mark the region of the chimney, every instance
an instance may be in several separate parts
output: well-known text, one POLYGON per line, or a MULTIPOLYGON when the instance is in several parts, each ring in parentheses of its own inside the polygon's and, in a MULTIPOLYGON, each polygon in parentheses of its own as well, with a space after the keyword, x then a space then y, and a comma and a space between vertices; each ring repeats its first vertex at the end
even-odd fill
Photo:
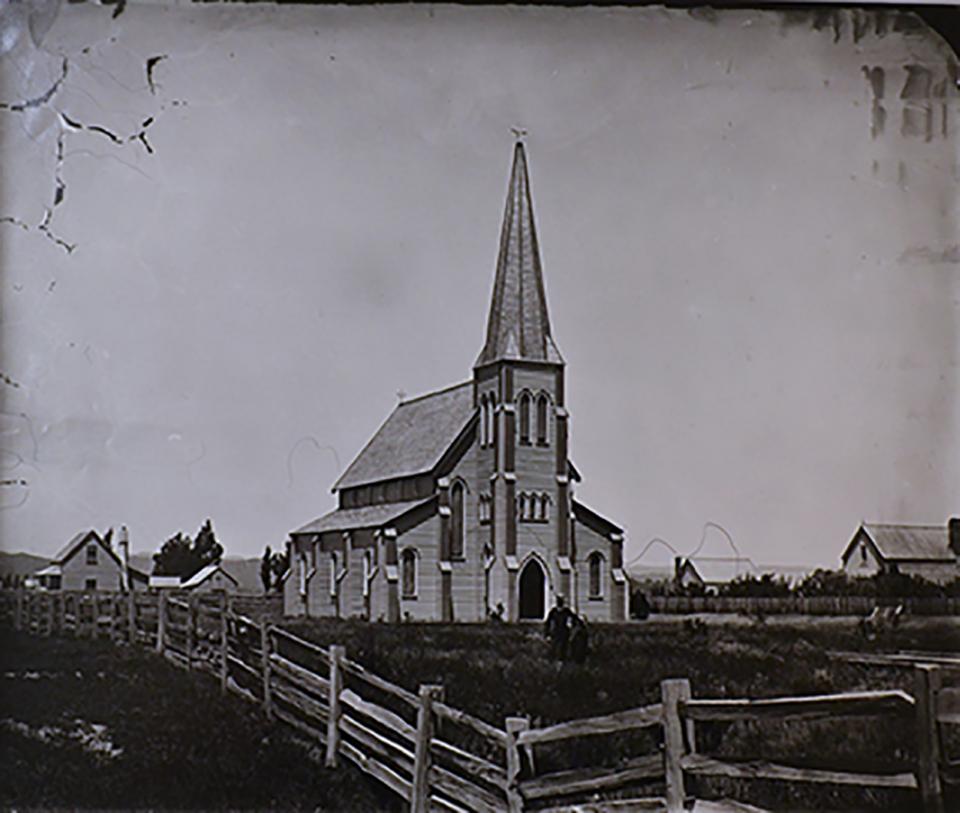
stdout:
POLYGON ((947 525, 948 529, 948 545, 951 551, 960 559, 960 517, 951 517, 948 521, 947 525))
POLYGON ((128 592, 131 588, 131 583, 129 569, 129 535, 127 527, 121 524, 117 537, 117 547, 122 566, 121 575, 121 589, 128 592))
POLYGON ((681 581, 683 568, 683 557, 679 556, 674 556, 674 578, 678 585, 681 581))

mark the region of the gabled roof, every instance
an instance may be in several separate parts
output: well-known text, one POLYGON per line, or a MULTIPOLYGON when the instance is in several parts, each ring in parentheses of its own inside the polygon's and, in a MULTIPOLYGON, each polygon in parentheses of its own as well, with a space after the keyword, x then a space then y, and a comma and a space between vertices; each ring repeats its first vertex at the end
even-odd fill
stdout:
POLYGON ((334 491, 380 481, 431 472, 474 415, 472 380, 400 403, 394 410, 334 485, 334 491))
POLYGON ((364 528, 379 528, 399 518, 411 510, 422 506, 436 498, 431 496, 423 499, 410 501, 381 504, 349 509, 339 508, 292 532, 294 534, 317 534, 334 531, 346 531, 364 528))
POLYGON ((502 359, 521 359, 562 364, 563 360, 552 338, 547 307, 524 148, 519 141, 515 147, 513 163, 503 221, 494 287, 489 314, 486 341, 475 366, 480 366, 502 359))
POLYGON ((949 537, 947 525, 935 526, 863 523, 843 554, 844 560, 862 531, 868 536, 883 558, 888 561, 906 560, 917 561, 956 562, 957 558, 949 547, 949 537))
POLYGON ((235 585, 239 584, 236 578, 222 568, 220 564, 210 564, 202 568, 185 581, 183 581, 181 586, 185 588, 193 588, 198 586, 219 571, 221 573, 235 585))
POLYGON ((55 563, 63 564, 67 560, 92 536, 100 545, 105 547, 102 540, 99 535, 95 530, 90 529, 75 534, 54 556, 51 561, 55 563))
POLYGON ((606 536, 623 534, 623 529, 591 509, 582 503, 574 499, 572 502, 573 512, 576 519, 597 532, 606 536))
MULTIPOLYGON (((112 559, 121 569, 124 565, 118 555, 96 531, 91 529, 77 533, 57 553, 51 560, 51 565, 62 566, 80 550, 92 538, 112 559)), ((131 577, 136 580, 146 582, 148 579, 148 575, 128 564, 128 569, 131 577)))

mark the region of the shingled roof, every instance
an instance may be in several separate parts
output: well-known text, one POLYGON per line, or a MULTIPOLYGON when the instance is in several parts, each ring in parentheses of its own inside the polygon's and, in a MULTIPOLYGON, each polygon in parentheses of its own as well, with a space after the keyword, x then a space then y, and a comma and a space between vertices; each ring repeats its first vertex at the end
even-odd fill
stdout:
POLYGON ((431 501, 435 497, 428 497, 423 499, 410 501, 381 504, 349 509, 336 509, 309 523, 293 532, 295 534, 317 534, 330 531, 345 531, 366 528, 378 528, 396 519, 410 511, 431 501))
POLYGON ((400 403, 394 410, 334 485, 334 491, 380 481, 430 472, 464 429, 475 413, 472 382, 468 381, 400 403))
POLYGON ((932 561, 953 562, 957 559, 949 547, 949 535, 947 526, 928 526, 885 524, 865 524, 861 527, 874 543, 883 557, 888 560, 932 561))
POLYGON ((478 367, 504 358, 564 363, 551 335, 524 148, 519 141, 515 148, 502 229, 494 287, 488 321, 486 342, 476 362, 478 367))

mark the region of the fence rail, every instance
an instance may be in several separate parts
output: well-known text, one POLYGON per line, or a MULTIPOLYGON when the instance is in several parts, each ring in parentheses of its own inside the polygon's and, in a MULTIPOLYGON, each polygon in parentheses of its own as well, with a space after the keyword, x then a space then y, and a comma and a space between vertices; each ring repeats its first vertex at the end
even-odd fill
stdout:
POLYGON ((960 688, 942 687, 940 666, 917 662, 913 695, 900 690, 852 692, 818 696, 765 698, 693 698, 687 679, 663 680, 659 703, 533 729, 525 717, 508 717, 502 729, 445 703, 442 686, 423 685, 416 693, 397 685, 347 658, 343 646, 322 647, 271 624, 231 610, 226 596, 171 596, 161 594, 27 593, 0 592, 0 621, 39 635, 70 633, 151 647, 176 666, 217 676, 222 690, 262 706, 263 712, 321 751, 327 765, 335 766, 343 757, 402 797, 414 811, 518 811, 559 807, 586 800, 598 811, 604 797, 623 801, 625 795, 658 786, 665 786, 665 797, 634 798, 635 809, 682 811, 687 800, 685 777, 721 777, 888 788, 919 792, 925 812, 943 813, 942 777, 951 778, 958 768, 941 754, 939 725, 960 725, 960 688), (724 759, 697 751, 696 724, 764 720, 838 720, 853 716, 887 717, 903 721, 917 741, 917 764, 871 773, 785 765, 754 758, 724 759), (577 738, 615 736, 653 728, 657 738, 650 753, 629 754, 617 765, 581 764, 571 768, 537 772, 538 749, 551 749, 577 738))
POLYGON ((879 598, 863 596, 812 597, 790 596, 779 597, 681 596, 648 596, 647 600, 652 612, 663 614, 728 613, 759 615, 866 616, 878 606, 903 606, 904 612, 910 615, 935 616, 960 616, 960 598, 950 597, 908 598, 879 598))

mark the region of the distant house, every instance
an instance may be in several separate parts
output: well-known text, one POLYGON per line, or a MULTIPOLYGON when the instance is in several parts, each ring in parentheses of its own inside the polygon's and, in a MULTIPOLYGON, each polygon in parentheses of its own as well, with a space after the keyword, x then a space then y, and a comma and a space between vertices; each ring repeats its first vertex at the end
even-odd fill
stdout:
POLYGON ((148 576, 129 565, 128 540, 125 527, 118 534, 118 542, 116 551, 94 530, 80 531, 64 546, 47 565, 33 574, 38 588, 49 590, 125 590, 128 586, 138 590, 147 588, 148 576))
POLYGON ((841 554, 842 570, 853 577, 867 577, 881 572, 920 576, 931 581, 943 583, 960 577, 960 518, 951 518, 945 526, 862 523, 841 554))
POLYGON ((674 561, 674 584, 680 587, 687 588, 695 585, 704 587, 708 591, 748 574, 759 575, 757 566, 747 557, 678 557, 674 561))
POLYGON ((235 592, 239 587, 238 580, 218 564, 211 564, 202 568, 191 576, 184 578, 173 576, 150 576, 149 585, 151 589, 166 589, 187 590, 200 593, 218 591, 235 592))
POLYGON ((218 563, 206 566, 189 578, 183 581, 182 588, 196 592, 210 592, 222 590, 229 592, 235 592, 239 586, 239 582, 218 563))

